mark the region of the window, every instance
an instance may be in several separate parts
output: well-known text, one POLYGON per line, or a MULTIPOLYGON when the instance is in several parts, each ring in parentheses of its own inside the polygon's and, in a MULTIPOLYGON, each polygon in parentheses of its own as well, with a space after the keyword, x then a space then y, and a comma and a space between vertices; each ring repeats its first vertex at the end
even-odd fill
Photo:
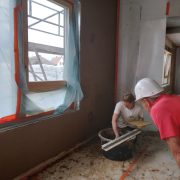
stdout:
POLYGON ((24 20, 25 24, 25 34, 24 39, 25 47, 28 47, 24 54, 27 74, 27 80, 29 89, 33 91, 43 91, 54 90, 59 88, 65 86, 66 83, 63 78, 65 58, 65 53, 67 38, 68 37, 67 33, 69 21, 70 5, 64 1, 58 1, 62 3, 56 3, 55 1, 43 0, 27 0, 27 4, 25 5, 26 13, 27 13, 24 20))
POLYGON ((0 125, 14 120, 14 123, 21 122, 39 117, 52 115, 52 116, 61 114, 73 106, 77 110, 79 109, 79 105, 83 95, 79 81, 79 63, 80 57, 79 52, 80 28, 79 24, 80 16, 80 4, 79 0, 71 2, 71 0, 12 0, 10 1, 2 0, 2 5, 0 13, 1 17, 0 20, 2 25, 0 30, 3 35, 0 39, 2 43, 0 54, 1 59, 0 63, 1 71, 0 81, 3 86, 0 90, 0 99, 2 103, 0 114, 0 125), (26 88, 28 84, 29 89, 26 88))
POLYGON ((166 85, 170 85, 171 83, 171 67, 172 61, 171 63, 172 57, 172 55, 169 51, 165 50, 164 54, 163 71, 162 84, 166 86, 166 85))

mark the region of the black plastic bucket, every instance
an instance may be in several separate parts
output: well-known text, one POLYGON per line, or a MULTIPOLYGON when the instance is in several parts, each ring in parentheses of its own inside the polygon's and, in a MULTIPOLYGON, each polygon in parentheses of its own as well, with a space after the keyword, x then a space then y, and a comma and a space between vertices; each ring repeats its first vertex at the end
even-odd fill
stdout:
MULTIPOLYGON (((108 151, 105 151, 102 149, 103 154, 106 158, 117 161, 123 161, 132 158, 133 154, 134 146, 135 139, 133 139, 119 145, 108 151)), ((108 129, 104 129, 99 132, 98 135, 100 137, 101 141, 101 145, 102 145, 112 140, 114 140, 115 136, 113 131, 112 128, 106 128, 108 129)), ((126 128, 122 128, 119 133, 121 135, 122 135, 129 132, 133 130, 133 128, 127 127, 126 128)))

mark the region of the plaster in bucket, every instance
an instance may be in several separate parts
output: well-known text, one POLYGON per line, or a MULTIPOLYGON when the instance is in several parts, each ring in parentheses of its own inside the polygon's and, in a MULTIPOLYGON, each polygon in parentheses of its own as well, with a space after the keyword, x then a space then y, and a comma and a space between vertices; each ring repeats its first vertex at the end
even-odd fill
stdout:
MULTIPOLYGON (((132 158, 135 144, 136 138, 133 138, 121 144, 116 146, 111 149, 107 151, 106 151, 102 149, 102 152, 105 157, 112 160, 117 161, 123 161, 132 158)), ((115 138, 114 132, 113 132, 112 128, 106 128, 108 129, 104 129, 99 132, 98 135, 101 140, 101 145, 108 143, 108 142, 112 142, 115 138)), ((125 134, 132 131, 133 129, 134 128, 127 127, 125 128, 121 128, 123 129, 119 130, 120 137, 125 134)))

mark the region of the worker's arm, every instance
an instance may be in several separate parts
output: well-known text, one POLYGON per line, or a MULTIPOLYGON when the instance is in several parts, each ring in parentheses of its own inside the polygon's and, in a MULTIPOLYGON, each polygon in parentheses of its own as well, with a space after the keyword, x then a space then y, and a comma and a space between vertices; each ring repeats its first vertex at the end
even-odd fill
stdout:
POLYGON ((117 121, 119 117, 119 115, 115 114, 113 114, 112 121, 112 126, 114 133, 117 139, 117 137, 119 137, 118 129, 117 122, 117 121))
POLYGON ((168 145, 170 150, 174 157, 177 163, 177 164, 179 167, 180 169, 180 137, 169 137, 171 138, 167 138, 166 141, 168 145))

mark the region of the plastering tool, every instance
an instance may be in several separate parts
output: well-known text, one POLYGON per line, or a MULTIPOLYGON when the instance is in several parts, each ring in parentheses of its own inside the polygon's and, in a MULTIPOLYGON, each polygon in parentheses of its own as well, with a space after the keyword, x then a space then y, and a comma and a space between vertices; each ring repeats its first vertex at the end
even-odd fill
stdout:
POLYGON ((135 129, 115 139, 110 141, 111 142, 106 143, 101 146, 104 151, 108 151, 121 144, 132 139, 136 137, 136 135, 140 134, 141 132, 141 130, 137 129, 135 129))

